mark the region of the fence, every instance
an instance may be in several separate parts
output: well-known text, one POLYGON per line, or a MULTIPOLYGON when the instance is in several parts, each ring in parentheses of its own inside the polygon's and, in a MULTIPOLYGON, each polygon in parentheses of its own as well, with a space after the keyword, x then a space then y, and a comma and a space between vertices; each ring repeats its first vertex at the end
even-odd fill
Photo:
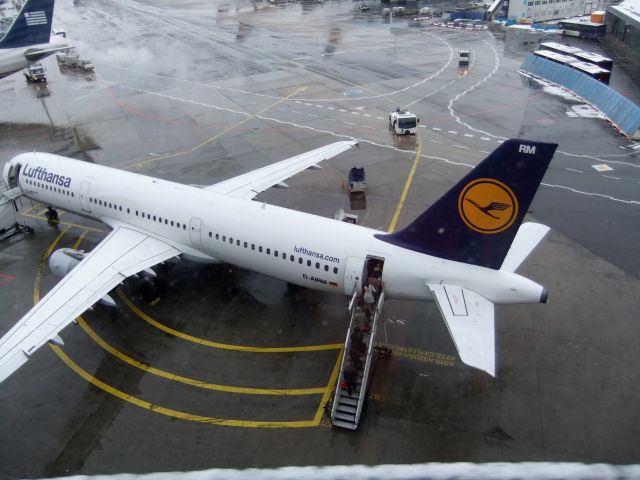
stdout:
POLYGON ((640 132, 640 107, 608 86, 572 68, 549 61, 531 54, 524 60, 520 69, 525 72, 550 81, 567 89, 602 112, 615 127, 628 138, 636 137, 640 132))

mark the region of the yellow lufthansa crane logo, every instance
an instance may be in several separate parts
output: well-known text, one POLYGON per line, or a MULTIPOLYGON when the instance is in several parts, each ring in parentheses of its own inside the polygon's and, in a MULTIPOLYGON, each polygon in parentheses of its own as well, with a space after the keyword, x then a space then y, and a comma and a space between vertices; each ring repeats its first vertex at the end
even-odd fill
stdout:
POLYGON ((518 215, 518 203, 515 195, 509 187, 498 180, 487 178, 480 178, 469 183, 461 191, 458 202, 459 213, 465 224, 474 231, 485 234, 494 234, 504 231, 512 225, 518 215))

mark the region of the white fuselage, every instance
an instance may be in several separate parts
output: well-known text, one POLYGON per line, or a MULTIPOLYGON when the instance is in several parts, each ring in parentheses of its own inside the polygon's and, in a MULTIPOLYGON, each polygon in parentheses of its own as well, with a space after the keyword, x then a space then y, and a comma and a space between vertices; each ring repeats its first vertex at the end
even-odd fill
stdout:
POLYGON ((383 276, 385 295, 389 298, 424 300, 432 300, 427 284, 451 284, 472 290, 495 303, 538 303, 544 287, 514 273, 445 260, 396 246, 373 237, 380 231, 259 202, 234 198, 198 188, 45 153, 26 153, 15 157, 10 164, 21 164, 19 183, 26 197, 101 221, 112 227, 123 225, 146 232, 184 252, 186 258, 202 262, 223 261, 312 289, 351 294, 355 285, 360 286, 366 256, 384 258, 383 276))

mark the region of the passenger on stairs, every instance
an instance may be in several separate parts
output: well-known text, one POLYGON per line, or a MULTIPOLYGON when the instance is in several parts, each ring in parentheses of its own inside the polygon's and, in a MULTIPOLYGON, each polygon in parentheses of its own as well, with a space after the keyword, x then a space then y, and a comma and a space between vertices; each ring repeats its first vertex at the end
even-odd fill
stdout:
POLYGON ((356 310, 353 316, 352 323, 352 329, 358 328, 362 331, 369 331, 368 319, 366 315, 361 307, 356 307, 356 310))
POLYGON ((349 396, 351 396, 357 379, 357 373, 351 362, 349 362, 345 370, 344 379, 347 385, 347 392, 349 396))
MULTIPOLYGON (((373 292, 379 294, 381 291, 382 279, 381 281, 382 271, 382 266, 380 262, 377 262, 374 267, 370 275, 369 283, 375 287, 376 292, 373 292)), ((379 298, 376 294, 376 300, 379 298)))
POLYGON ((370 284, 367 284, 364 289, 364 293, 363 297, 365 304, 365 308, 368 314, 370 319, 374 311, 375 295, 376 290, 374 286, 370 284))
POLYGON ((362 337, 362 333, 358 327, 352 334, 349 349, 349 357, 351 361, 354 365, 357 370, 362 370, 363 367, 362 362, 362 357, 366 352, 366 345, 362 337))

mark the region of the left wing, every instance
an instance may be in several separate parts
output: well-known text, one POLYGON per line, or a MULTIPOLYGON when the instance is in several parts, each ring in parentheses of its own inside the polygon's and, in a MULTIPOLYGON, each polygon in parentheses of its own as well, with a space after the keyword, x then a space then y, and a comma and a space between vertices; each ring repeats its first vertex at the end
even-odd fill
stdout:
POLYGON ((494 304, 471 290, 452 285, 432 284, 427 284, 444 319, 462 361, 466 364, 482 370, 495 377, 494 304))
POLYGON ((207 190, 239 198, 252 199, 259 193, 273 186, 279 185, 286 179, 308 168, 316 166, 320 162, 331 158, 347 150, 358 143, 357 141, 341 141, 298 155, 229 179, 205 188, 207 190))
POLYGON ((180 254, 179 250, 145 234, 125 227, 118 227, 101 242, 8 332, 0 340, 0 383, 28 360, 29 356, 48 341, 62 343, 58 333, 80 315, 126 278, 154 265, 180 254))

